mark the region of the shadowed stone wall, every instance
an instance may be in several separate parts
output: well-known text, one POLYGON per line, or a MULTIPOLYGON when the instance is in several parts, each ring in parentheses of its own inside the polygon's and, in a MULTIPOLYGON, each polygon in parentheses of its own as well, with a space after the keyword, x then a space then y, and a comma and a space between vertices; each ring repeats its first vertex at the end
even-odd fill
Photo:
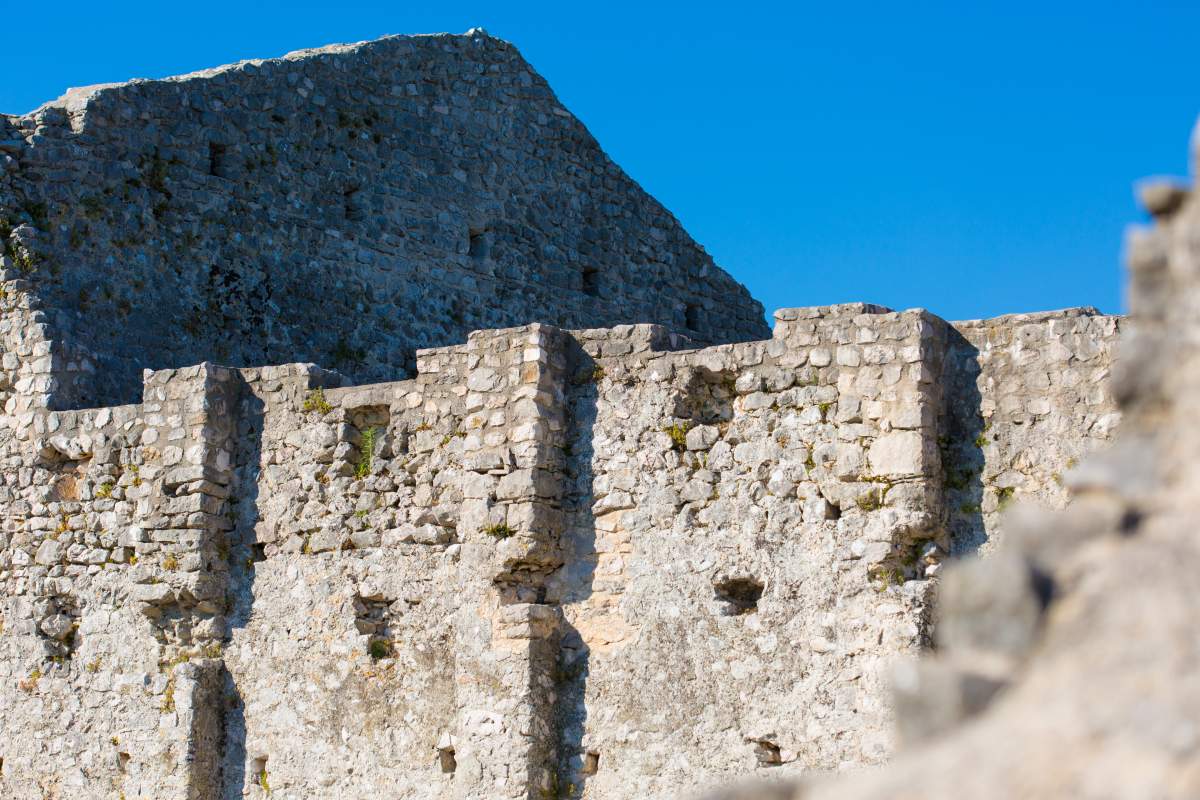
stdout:
POLYGON ((0 266, 23 273, 55 340, 82 363, 59 403, 73 407, 136 400, 142 368, 176 367, 207 360, 246 366, 310 360, 336 368, 358 381, 392 379, 414 373, 414 349, 463 341, 469 331, 539 321, 570 328, 652 321, 710 343, 764 337, 763 309, 690 238, 673 216, 617 167, 512 46, 479 31, 467 35, 401 36, 227 66, 182 77, 79 89, 23 117, 0 118, 0 266))

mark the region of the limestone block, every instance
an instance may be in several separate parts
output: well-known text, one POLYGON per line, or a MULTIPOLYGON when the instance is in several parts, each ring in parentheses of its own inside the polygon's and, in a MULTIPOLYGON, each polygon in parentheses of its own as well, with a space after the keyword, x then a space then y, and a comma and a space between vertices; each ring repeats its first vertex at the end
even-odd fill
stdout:
POLYGON ((922 474, 924 467, 924 444, 922 435, 918 432, 900 430, 881 436, 872 443, 868 451, 868 460, 873 475, 884 477, 902 477, 922 474))
POLYGON ((34 561, 38 564, 47 566, 57 564, 65 558, 67 549, 64 543, 56 539, 51 538, 45 540, 38 546, 34 561))
POLYGON ((701 451, 708 450, 716 442, 719 437, 719 431, 716 426, 708 425, 701 425, 690 428, 687 432, 686 437, 686 445, 689 451, 701 451))

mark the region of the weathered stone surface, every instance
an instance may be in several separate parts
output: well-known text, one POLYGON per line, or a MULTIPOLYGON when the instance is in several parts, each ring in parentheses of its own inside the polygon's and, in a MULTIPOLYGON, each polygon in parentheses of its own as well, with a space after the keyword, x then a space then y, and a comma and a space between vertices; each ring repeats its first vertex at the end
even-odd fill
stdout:
MULTIPOLYGON (((1140 244, 1130 248, 1132 326, 1140 342, 1124 350, 1114 389, 1124 415, 1119 436, 1110 451, 1087 458, 1069 483, 1080 494, 1064 511, 1017 509, 1005 522, 1010 531, 981 557, 949 567, 940 600, 939 651, 898 674, 896 712, 909 746, 885 769, 778 790, 781 797, 809 800, 939 799, 998 800, 1056 797, 1128 799, 1200 797, 1200 686, 1194 676, 1200 645, 1200 541, 1196 537, 1195 510, 1200 488, 1196 417, 1200 407, 1200 364, 1196 241, 1200 232, 1200 199, 1195 191, 1143 196, 1156 219, 1154 227, 1131 234, 1140 244)), ((728 800, 754 800, 764 796, 756 786, 715 795, 728 800)), ((1062 440, 1047 440, 1046 454, 1062 449, 1062 440)))
POLYGON ((919 475, 922 470, 923 441, 920 433, 911 431, 897 431, 883 436, 875 440, 867 454, 872 472, 876 476, 894 478, 919 475))
MULTIPOLYGON (((893 751, 895 713, 884 684, 890 663, 913 660, 934 637, 930 603, 946 554, 1026 545, 1026 526, 1000 534, 998 508, 1014 496, 1063 505, 1071 460, 1106 440, 1117 416, 1106 386, 1118 321, 1086 309, 950 324, 926 312, 859 304, 778 310, 769 340, 755 304, 608 160, 510 46, 477 32, 463 37, 398 37, 155 81, 77 91, 25 118, 0 118, 0 138, 21 156, 0 178, 0 210, 21 223, 4 232, 0 333, 0 782, 6 796, 91 798, 332 797, 617 799, 676 796, 746 774, 773 777, 883 763, 893 751), (229 369, 206 359, 256 363, 310 358, 335 365, 359 383, 305 362, 229 369), (533 319, 612 327, 569 330, 542 323, 473 331, 533 319), (140 403, 92 408, 92 399, 130 398, 140 374, 140 403)), ((1038 651, 1059 586, 1088 585, 1088 570, 1045 570, 1049 554, 1096 544, 1068 526, 1061 541, 947 580, 941 644, 963 658, 921 673, 901 710, 906 741, 930 736, 983 709, 1038 651), (931 700, 926 683, 950 687, 931 700)), ((1125 466, 1079 473, 1080 486, 1125 485, 1119 507, 1095 503, 1089 517, 1118 523, 1149 495, 1126 477, 1143 456, 1125 466)))
POLYGON ((391 380, 415 373, 415 349, 461 342, 471 330, 543 321, 569 328, 655 321, 707 343, 766 337, 761 306, 691 239, 674 217, 609 160, 591 135, 512 45, 479 31, 466 35, 398 36, 245 62, 174 78, 79 88, 23 117, 3 117, 0 145, 15 150, 12 168, 0 171, 0 208, 7 266, 29 280, 25 290, 47 309, 38 337, 56 342, 35 373, 57 372, 59 402, 93 405, 136 400, 140 370, 209 360, 240 365, 314 360, 361 381, 391 380))

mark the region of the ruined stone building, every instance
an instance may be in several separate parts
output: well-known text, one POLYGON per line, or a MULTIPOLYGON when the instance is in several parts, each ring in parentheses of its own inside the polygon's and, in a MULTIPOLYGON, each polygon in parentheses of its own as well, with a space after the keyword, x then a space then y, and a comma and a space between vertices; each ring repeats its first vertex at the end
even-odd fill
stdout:
POLYGON ((605 154, 511 46, 476 30, 463 36, 392 37, 166 79, 76 90, 24 117, 0 117, 0 215, 2 222, 0 481, 0 794, 16 798, 675 798, 745 774, 787 775, 881 763, 894 749, 886 669, 929 643, 931 592, 945 556, 996 549, 998 511, 1014 499, 1065 504, 1062 474, 1109 436, 1119 416, 1107 386, 1120 321, 1086 308, 952 324, 922 310, 897 312, 866 304, 778 310, 768 330, 759 305, 605 154))

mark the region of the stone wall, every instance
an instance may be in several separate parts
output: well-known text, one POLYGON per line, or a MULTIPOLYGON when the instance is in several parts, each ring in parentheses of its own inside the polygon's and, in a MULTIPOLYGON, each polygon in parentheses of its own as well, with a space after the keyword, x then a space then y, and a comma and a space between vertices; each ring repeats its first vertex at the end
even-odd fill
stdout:
POLYGON ((939 557, 941 503, 936 421, 945 324, 923 312, 890 313, 861 305, 779 312, 774 340, 698 351, 595 359, 598 379, 573 393, 577 435, 572 445, 569 541, 574 551, 560 591, 564 614, 573 631, 563 642, 571 713, 564 722, 564 774, 589 797, 669 796, 699 773, 711 777, 779 767, 782 773, 837 765, 877 763, 890 751, 879 685, 882 666, 893 657, 915 651, 923 638, 926 574, 939 557), (589 776, 587 755, 598 756, 601 768, 589 776))
POLYGON ((916 656, 930 637, 930 594, 945 555, 998 533, 989 515, 978 528, 960 528, 955 456, 975 446, 985 458, 973 479, 987 498, 1015 484, 1021 495, 1061 502, 1051 476, 1106 436, 1113 404, 1102 386, 1116 322, 1084 312, 951 325, 925 312, 855 305, 779 311, 772 339, 704 348, 658 325, 632 325, 570 332, 544 325, 472 333, 464 345, 419 351, 414 378, 360 386, 307 363, 236 370, 207 364, 145 373, 142 404, 78 411, 47 411, 55 396, 15 394, 2 428, 4 524, 0 540, 0 788, 15 798, 372 797, 383 787, 405 798, 671 797, 742 774, 778 775, 879 763, 894 749, 885 668, 916 656), (974 443, 988 418, 994 444, 974 443), (1035 438, 1055 438, 1032 458, 1035 438))
POLYGON ((1111 445, 1086 457, 1064 477, 1073 502, 1060 511, 1019 504, 1006 518, 1003 542, 983 558, 964 559, 945 571, 938 597, 938 650, 897 672, 895 703, 905 746, 886 768, 796 784, 739 788, 707 795, 712 800, 997 800, 1050 797, 1184 800, 1200 796, 1200 740, 1196 725, 1200 703, 1195 667, 1200 649, 1200 548, 1195 519, 1200 490, 1196 417, 1200 403, 1200 353, 1197 349, 1200 289, 1200 199, 1193 185, 1200 149, 1200 127, 1193 137, 1193 184, 1155 178, 1139 187, 1140 200, 1154 223, 1132 227, 1127 238, 1130 320, 1110 389, 1124 417, 1111 445))
POLYGON ((170 79, 77 89, 25 116, 0 118, 0 265, 18 274, 45 309, 43 323, 73 360, 87 363, 75 392, 58 396, 63 408, 136 400, 142 368, 180 367, 206 360, 246 366, 310 360, 334 367, 360 382, 412 375, 416 348, 460 343, 471 330, 540 322, 571 328, 634 322, 656 322, 708 343, 767 336, 761 307, 690 238, 673 216, 616 166, 511 45, 477 31, 463 36, 400 36, 246 62, 170 79))
POLYGON ((998 542, 999 512, 1016 499, 1033 499, 1046 508, 1062 508, 1069 499, 1062 476, 1088 452, 1111 437, 1119 417, 1108 388, 1121 321, 1119 317, 1100 315, 1095 309, 1085 308, 954 323, 947 353, 945 438, 943 444, 950 529, 956 555, 967 555, 998 542))

